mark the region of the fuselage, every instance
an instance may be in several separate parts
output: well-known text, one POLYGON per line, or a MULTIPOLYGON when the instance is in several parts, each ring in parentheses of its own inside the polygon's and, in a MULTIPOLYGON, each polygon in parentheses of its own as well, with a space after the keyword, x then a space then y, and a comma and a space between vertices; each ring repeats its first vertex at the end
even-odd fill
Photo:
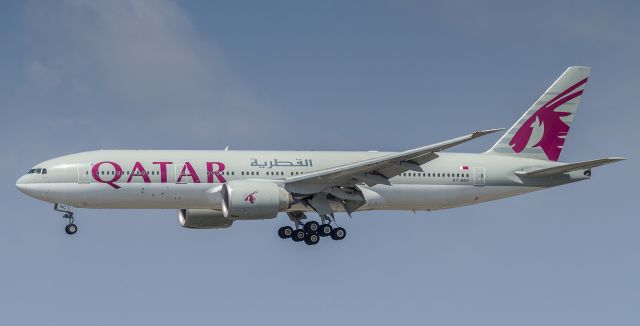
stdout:
MULTIPOLYGON (((385 155, 389 152, 274 151, 189 151, 155 150, 101 150, 67 155, 39 163, 17 181, 17 189, 35 198, 52 203, 61 203, 82 208, 221 209, 220 189, 225 182, 233 180, 265 180, 281 184, 290 192, 301 193, 305 189, 289 189, 285 182, 286 178, 385 155)), ((561 165, 562 163, 519 157, 482 154, 450 153, 438 153, 439 158, 421 166, 423 172, 408 171, 389 179, 391 185, 359 186, 367 202, 358 210, 436 210, 473 204, 512 196, 590 178, 580 171, 531 180, 522 179, 515 172, 561 165)), ((311 208, 295 203, 289 210, 304 211, 311 208)), ((343 211, 343 206, 336 205, 334 211, 343 211)))

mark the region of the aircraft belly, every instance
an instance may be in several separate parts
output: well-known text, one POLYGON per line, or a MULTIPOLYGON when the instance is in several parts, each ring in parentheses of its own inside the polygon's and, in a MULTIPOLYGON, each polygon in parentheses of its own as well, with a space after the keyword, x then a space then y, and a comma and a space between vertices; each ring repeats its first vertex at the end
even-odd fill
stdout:
POLYGON ((397 185, 389 186, 380 185, 369 188, 362 187, 367 191, 363 191, 367 203, 358 210, 433 210, 450 208, 474 204, 509 197, 542 189, 535 187, 509 186, 483 186, 481 187, 469 185, 397 185))
POLYGON ((220 191, 210 191, 217 186, 209 184, 137 184, 124 184, 118 189, 107 189, 104 184, 49 184, 49 190, 46 201, 54 203, 65 203, 80 208, 130 208, 171 209, 192 208, 221 209, 221 203, 220 191))
MULTIPOLYGON (((148 183, 122 184, 120 189, 108 188, 103 184, 52 183, 47 185, 41 192, 46 195, 39 199, 54 203, 64 203, 80 208, 126 208, 175 209, 188 208, 221 209, 221 196, 217 188, 220 184, 168 184, 148 183)), ((434 185, 402 184, 396 184, 392 186, 380 185, 371 187, 361 186, 366 203, 357 210, 433 210, 457 207, 518 195, 542 189, 537 187, 509 186, 434 185)), ((345 209, 339 203, 333 203, 332 208, 337 212, 341 212, 345 209)), ((304 208, 302 204, 293 206, 290 210, 309 210, 309 206, 304 208)))

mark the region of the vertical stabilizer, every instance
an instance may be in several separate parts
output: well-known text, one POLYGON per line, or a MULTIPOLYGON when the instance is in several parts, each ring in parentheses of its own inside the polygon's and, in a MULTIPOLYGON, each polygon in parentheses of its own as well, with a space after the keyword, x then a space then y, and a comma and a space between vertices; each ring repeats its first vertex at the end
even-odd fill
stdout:
POLYGON ((540 97, 525 113, 501 138, 487 153, 514 156, 518 156, 555 161, 558 160, 585 87, 592 68, 576 66, 567 69, 540 97))

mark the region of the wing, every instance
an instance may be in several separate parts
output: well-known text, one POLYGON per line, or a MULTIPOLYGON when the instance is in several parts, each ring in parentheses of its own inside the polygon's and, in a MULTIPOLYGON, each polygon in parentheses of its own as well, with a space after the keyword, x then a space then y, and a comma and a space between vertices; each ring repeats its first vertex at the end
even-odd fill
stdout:
POLYGON ((332 219, 334 211, 332 207, 336 204, 341 205, 349 215, 365 203, 363 194, 357 184, 364 183, 370 186, 381 184, 391 185, 388 179, 409 170, 422 172, 421 165, 439 157, 436 153, 479 137, 499 131, 504 129, 491 129, 489 130, 477 131, 464 136, 434 144, 401 152, 390 154, 375 158, 346 164, 285 179, 285 187, 294 194, 296 200, 313 209, 322 217, 323 221, 332 219))
POLYGON ((381 157, 360 161, 330 168, 297 176, 290 177, 284 180, 287 184, 304 182, 305 183, 319 183, 329 185, 339 185, 356 182, 363 182, 370 186, 378 184, 383 184, 390 185, 389 178, 393 177, 410 170, 415 171, 422 172, 420 165, 424 164, 438 157, 436 153, 446 149, 466 142, 473 139, 499 131, 504 129, 491 129, 489 130, 477 131, 467 135, 438 143, 401 152, 389 154, 381 157))
POLYGON ((521 176, 528 177, 542 177, 560 174, 583 169, 589 169, 595 167, 617 162, 625 159, 624 158, 616 157, 612 157, 610 158, 606 158, 582 162, 565 164, 548 168, 544 168, 531 171, 523 172, 516 172, 516 174, 521 176))

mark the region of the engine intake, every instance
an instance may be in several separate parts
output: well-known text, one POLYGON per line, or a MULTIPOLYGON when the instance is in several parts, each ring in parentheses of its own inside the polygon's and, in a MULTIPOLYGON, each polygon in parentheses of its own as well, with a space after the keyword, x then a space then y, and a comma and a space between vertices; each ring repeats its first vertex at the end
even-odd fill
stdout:
POLYGON ((228 228, 233 224, 233 220, 225 218, 222 212, 216 210, 202 209, 180 209, 178 212, 178 219, 181 226, 187 228, 200 229, 223 228, 228 228))
POLYGON ((225 218, 233 220, 243 220, 266 219, 277 217, 278 212, 284 211, 290 207, 291 200, 290 194, 281 187, 274 183, 268 182, 244 180, 233 180, 224 184, 222 190, 222 211, 225 218))

